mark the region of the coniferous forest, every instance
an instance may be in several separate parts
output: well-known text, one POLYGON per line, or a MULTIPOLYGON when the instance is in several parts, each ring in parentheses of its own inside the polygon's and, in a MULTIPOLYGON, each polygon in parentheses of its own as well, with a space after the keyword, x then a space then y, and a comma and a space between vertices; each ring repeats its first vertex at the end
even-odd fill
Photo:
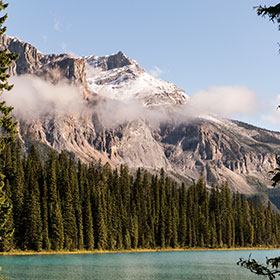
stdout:
POLYGON ((1 171, 5 176, 5 191, 12 206, 12 212, 5 227, 6 232, 13 232, 0 242, 0 251, 8 251, 14 249, 39 251, 44 250, 101 250, 173 248, 207 247, 211 248, 255 246, 278 246, 280 242, 280 215, 272 209, 270 203, 266 205, 254 197, 249 199, 237 193, 232 194, 226 184, 208 191, 202 179, 187 188, 165 176, 164 171, 158 176, 139 169, 134 175, 126 166, 121 166, 119 170, 112 170, 109 165, 85 165, 70 158, 67 152, 58 153, 50 151, 45 162, 41 161, 34 146, 31 149, 28 156, 24 156, 19 144, 14 143, 6 148, 1 157, 1 171))

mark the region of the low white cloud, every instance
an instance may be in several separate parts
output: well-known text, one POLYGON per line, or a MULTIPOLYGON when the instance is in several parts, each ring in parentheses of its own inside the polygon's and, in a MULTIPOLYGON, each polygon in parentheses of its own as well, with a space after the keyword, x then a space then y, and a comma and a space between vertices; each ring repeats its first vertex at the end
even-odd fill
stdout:
POLYGON ((275 100, 272 101, 269 107, 269 108, 265 111, 270 113, 263 113, 261 117, 261 120, 269 123, 273 126, 275 126, 275 130, 280 124, 280 107, 277 106, 280 104, 280 95, 279 95, 277 96, 276 96, 275 100))
POLYGON ((205 91, 201 91, 193 94, 185 105, 179 107, 165 106, 156 106, 152 108, 148 108, 144 106, 141 100, 134 100, 124 101, 107 99, 98 105, 98 110, 106 127, 111 127, 122 124, 126 121, 135 121, 141 119, 147 120, 151 125, 156 126, 163 122, 189 123, 194 119, 198 117, 205 117, 209 114, 224 117, 235 118, 253 116, 260 113, 259 108, 260 110, 257 93, 245 87, 239 86, 214 86, 205 91))
POLYGON ((192 107, 193 110, 198 112, 214 114, 225 117, 232 117, 236 115, 251 115, 259 111, 259 105, 257 93, 243 86, 212 86, 207 90, 198 92, 192 95, 189 102, 188 106, 192 107))
POLYGON ((76 54, 71 50, 69 49, 67 44, 64 42, 62 42, 61 47, 63 53, 68 54, 75 57, 79 57, 80 56, 76 54))
POLYGON ((90 66, 87 62, 85 66, 86 71, 85 69, 87 77, 91 77, 92 78, 101 74, 102 70, 101 69, 90 66))
MULTIPOLYGON (((156 106, 152 108, 148 108, 144 106, 141 100, 129 100, 123 101, 97 97, 98 102, 90 102, 96 106, 90 109, 86 101, 83 100, 82 93, 74 86, 62 82, 58 84, 54 85, 40 78, 26 75, 22 76, 11 77, 10 83, 14 84, 14 88, 11 92, 3 94, 0 99, 6 100, 8 105, 13 105, 16 118, 22 118, 26 120, 37 120, 51 114, 57 115, 70 114, 76 114, 83 115, 98 112, 103 124, 108 128, 117 126, 129 121, 136 121, 140 119, 144 119, 154 126, 158 126, 161 122, 172 121, 186 123, 199 116, 209 114, 213 114, 225 117, 231 117, 237 114, 246 115, 253 114, 259 109, 257 98, 257 94, 245 87, 231 86, 216 87, 211 87, 206 91, 201 91, 193 94, 188 102, 183 106, 178 107, 166 106, 156 106)), ((271 116, 265 116, 267 120, 273 122, 279 122, 280 116, 280 112, 275 111, 275 115, 271 116)), ((96 98, 93 94, 92 98, 96 98)))
POLYGON ((82 98, 82 95, 77 88, 66 83, 61 82, 61 83, 54 85, 40 78, 27 75, 23 76, 10 77, 10 83, 15 85, 11 92, 5 93, 0 98, 6 101, 8 105, 12 105, 14 108, 14 112, 17 117, 26 119, 27 120, 35 120, 43 117, 49 114, 57 114, 55 115, 78 113, 85 112, 86 108, 85 102, 82 98))
POLYGON ((153 66, 153 68, 149 71, 152 76, 156 78, 160 76, 164 71, 160 68, 157 66, 153 66))
POLYGON ((274 114, 262 115, 261 119, 264 121, 268 122, 273 125, 280 125, 280 112, 275 112, 274 114))
POLYGON ((94 109, 100 114, 102 120, 105 127, 110 128, 117 126, 129 121, 146 120, 150 125, 157 126, 161 123, 166 121, 174 117, 172 112, 171 114, 166 108, 162 107, 149 108, 144 106, 141 100, 129 100, 123 101, 112 99, 103 99, 103 102, 99 102, 98 106, 94 109))

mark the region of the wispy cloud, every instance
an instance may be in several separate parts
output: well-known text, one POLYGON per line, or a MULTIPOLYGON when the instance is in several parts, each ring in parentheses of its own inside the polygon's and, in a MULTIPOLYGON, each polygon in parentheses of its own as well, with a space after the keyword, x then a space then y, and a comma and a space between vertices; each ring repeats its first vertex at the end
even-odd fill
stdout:
POLYGON ((153 66, 153 67, 149 72, 152 76, 156 78, 160 76, 164 71, 160 68, 157 66, 153 66))
POLYGON ((62 30, 62 26, 61 22, 57 19, 54 19, 54 25, 53 26, 54 30, 58 32, 62 30))
POLYGON ((278 126, 280 125, 280 108, 278 108, 278 106, 280 103, 280 95, 279 95, 271 102, 270 107, 268 104, 266 112, 270 112, 261 116, 261 120, 268 122, 273 125, 278 126))
POLYGON ((264 121, 271 123, 273 125, 280 125, 280 112, 275 112, 274 114, 264 115, 260 118, 264 121))
POLYGON ((198 92, 192 95, 189 100, 184 106, 180 107, 167 108, 158 106, 159 107, 148 108, 143 105, 140 100, 131 100, 127 102, 121 102, 118 100, 111 100, 107 99, 104 103, 99 104, 98 110, 103 120, 108 127, 123 123, 125 121, 131 121, 141 119, 144 117, 151 124, 156 126, 165 121, 174 121, 180 123, 187 123, 198 117, 205 116, 209 114, 229 118, 235 118, 253 116, 260 113, 260 108, 257 93, 243 86, 213 86, 207 90, 198 92))
MULTIPOLYGON (((193 119, 202 115, 213 114, 224 117, 232 117, 238 114, 242 116, 253 115, 257 113, 261 116, 260 107, 258 103, 258 96, 255 92, 245 87, 235 86, 213 86, 207 90, 198 92, 192 95, 190 99, 184 106, 180 107, 167 108, 163 107, 148 108, 144 106, 141 100, 133 100, 125 101, 105 99, 100 99, 93 111, 98 112, 106 127, 113 127, 121 124, 127 121, 133 121, 145 118, 151 125, 158 126, 160 123, 173 120, 180 123, 187 123, 193 119)), ((11 82, 15 85, 12 94, 8 94, 3 97, 8 103, 15 107, 14 113, 19 117, 29 120, 37 119, 43 117, 48 114, 85 114, 92 112, 92 108, 89 110, 78 89, 63 82, 54 85, 39 78, 26 75, 19 77, 12 77, 11 82)), ((280 111, 278 112, 274 109, 275 113, 267 116, 263 116, 263 119, 275 124, 280 124, 280 111)))
POLYGON ((61 46, 62 52, 76 57, 79 57, 79 55, 78 55, 68 48, 68 45, 64 42, 62 42, 61 46))
POLYGON ((63 52, 67 52, 67 44, 64 42, 62 42, 61 47, 63 52))
POLYGON ((7 94, 0 98, 0 100, 5 99, 9 105, 14 107, 14 112, 16 116, 27 120, 36 120, 48 114, 54 114, 58 115, 63 114, 82 113, 86 113, 86 107, 82 95, 78 89, 64 82, 54 85, 40 78, 29 75, 24 75, 19 77, 15 76, 11 77, 11 82, 14 86, 12 94, 7 94))
POLYGON ((42 35, 42 38, 45 43, 46 43, 48 39, 47 35, 42 35))
POLYGON ((226 117, 232 117, 236 115, 244 115, 242 116, 252 115, 258 112, 260 108, 257 93, 243 86, 211 86, 208 90, 200 91, 196 93, 191 96, 189 105, 199 112, 199 111, 207 113, 210 113, 226 117))

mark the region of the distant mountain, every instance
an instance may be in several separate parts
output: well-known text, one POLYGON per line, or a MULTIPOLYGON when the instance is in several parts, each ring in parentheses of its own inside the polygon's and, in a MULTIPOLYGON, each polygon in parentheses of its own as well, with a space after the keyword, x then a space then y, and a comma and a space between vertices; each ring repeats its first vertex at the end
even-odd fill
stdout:
MULTIPOLYGON (((132 168, 144 167, 152 172, 158 172, 162 167, 175 178, 188 182, 204 177, 207 181, 208 185, 217 184, 227 181, 231 189, 247 194, 258 193, 266 193, 269 182, 268 171, 275 167, 275 153, 280 151, 280 133, 258 128, 244 123, 207 115, 194 117, 186 121, 163 118, 159 124, 152 123, 153 118, 145 118, 145 114, 134 119, 122 121, 110 126, 105 124, 104 114, 101 113, 98 106, 109 100, 124 102, 129 110, 129 101, 136 100, 143 103, 143 108, 153 116, 158 108, 164 108, 167 115, 173 113, 184 104, 188 102, 189 98, 184 91, 173 84, 156 78, 147 73, 137 62, 129 58, 121 52, 111 55, 100 57, 96 56, 76 57, 65 54, 57 55, 45 55, 29 44, 12 37, 4 36, 1 44, 21 56, 11 69, 12 74, 19 76, 28 75, 39 77, 56 85, 65 80, 70 85, 80 89, 81 97, 86 105, 86 114, 71 113, 57 114, 50 112, 42 118, 31 121, 19 118, 20 128, 20 137, 28 150, 29 143, 39 143, 48 147, 52 147, 58 151, 65 149, 85 162, 101 159, 104 164, 107 160, 114 168, 121 164, 126 164, 132 168)), ((112 115, 110 119, 117 119, 118 115, 112 115)), ((127 111, 125 106, 122 111, 127 111)))

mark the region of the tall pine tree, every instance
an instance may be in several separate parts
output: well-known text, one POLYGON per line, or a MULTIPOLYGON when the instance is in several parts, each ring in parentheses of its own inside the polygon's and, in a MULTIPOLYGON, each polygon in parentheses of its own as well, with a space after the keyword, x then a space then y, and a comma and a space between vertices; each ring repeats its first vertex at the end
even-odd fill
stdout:
MULTIPOLYGON (((8 197, 4 188, 4 178, 3 174, 0 174, 0 248, 4 250, 3 245, 9 239, 10 241, 13 237, 14 230, 11 226, 10 222, 12 219, 13 212, 12 211, 12 204, 10 198, 8 197)), ((6 144, 12 141, 14 136, 16 133, 16 121, 15 123, 10 115, 13 108, 6 105, 5 101, 0 102, 0 126, 1 130, 0 145, 0 154, 4 149, 6 144)), ((0 53, 0 96, 6 91, 10 91, 13 86, 8 83, 8 79, 10 76, 8 73, 8 69, 11 64, 17 59, 16 55, 10 52, 6 49, 1 48, 0 53)), ((6 27, 3 25, 7 18, 7 14, 3 15, 5 16, 0 17, 0 37, 2 37, 6 31, 6 27)), ((0 12, 6 9, 9 5, 1 0, 0 3, 0 12)))

